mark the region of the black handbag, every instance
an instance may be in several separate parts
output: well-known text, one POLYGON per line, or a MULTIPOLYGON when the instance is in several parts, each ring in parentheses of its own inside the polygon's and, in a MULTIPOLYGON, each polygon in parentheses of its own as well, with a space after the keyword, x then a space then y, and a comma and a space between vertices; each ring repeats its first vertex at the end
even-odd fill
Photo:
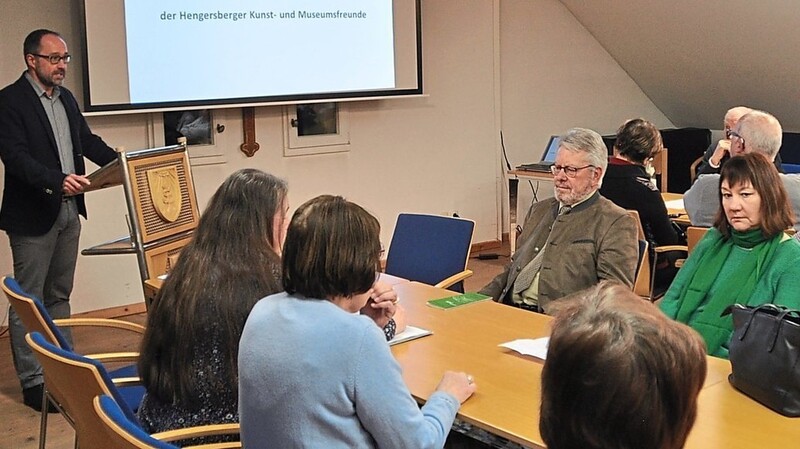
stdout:
POLYGON ((729 358, 733 368, 728 380, 734 387, 762 404, 783 415, 791 417, 800 417, 800 311, 790 309, 772 304, 751 307, 735 304, 729 308, 733 315, 734 332, 729 345, 729 358))

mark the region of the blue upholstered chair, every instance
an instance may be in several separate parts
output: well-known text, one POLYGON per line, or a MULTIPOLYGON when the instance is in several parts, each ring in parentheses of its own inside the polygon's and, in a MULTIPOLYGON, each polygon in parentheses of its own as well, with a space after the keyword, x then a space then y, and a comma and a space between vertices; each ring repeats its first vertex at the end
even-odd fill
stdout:
MULTIPOLYGON (((151 435, 141 429, 137 423, 130 420, 122 408, 110 396, 102 395, 94 398, 93 405, 97 416, 95 433, 105 441, 102 447, 120 449, 174 449, 178 447, 168 442, 201 436, 239 434, 239 424, 208 425, 182 429, 151 435)), ((214 443, 206 446, 216 448, 241 448, 241 442, 232 442, 228 443, 214 443)))
MULTIPOLYGON (((51 344, 66 351, 74 352, 74 350, 62 333, 59 327, 75 327, 82 326, 119 329, 131 331, 141 335, 144 331, 144 327, 138 324, 120 320, 97 318, 73 318, 53 320, 39 299, 23 291, 17 281, 11 277, 5 276, 2 280, 2 289, 6 297, 28 332, 38 332, 51 344)), ((109 376, 113 378, 128 378, 138 376, 135 364, 130 364, 138 358, 138 352, 111 352, 100 354, 88 354, 84 356, 105 363, 127 362, 129 365, 110 371, 109 376)), ((143 387, 137 385, 120 389, 132 407, 136 411, 145 391, 143 387)), ((42 413, 40 425, 40 448, 44 448, 46 439, 47 421, 47 413, 42 413)), ((42 410, 46 410, 47 386, 45 382, 45 403, 42 410)))
MULTIPOLYGON (((87 448, 109 447, 98 443, 91 429, 91 422, 96 420, 92 403, 94 397, 103 394, 113 397, 130 421, 137 422, 133 409, 141 402, 141 395, 132 395, 130 390, 125 394, 117 387, 140 382, 138 378, 120 378, 112 380, 100 362, 59 347, 49 342, 47 338, 38 332, 32 332, 26 335, 26 339, 38 361, 42 366, 48 397, 76 432, 76 447, 87 448)), ((39 447, 43 447, 42 440, 39 447)))
POLYGON ((431 215, 403 213, 399 214, 387 256, 385 272, 392 275, 437 286, 463 292, 463 280, 473 274, 471 270, 466 269, 472 242, 475 221, 461 218, 431 215))

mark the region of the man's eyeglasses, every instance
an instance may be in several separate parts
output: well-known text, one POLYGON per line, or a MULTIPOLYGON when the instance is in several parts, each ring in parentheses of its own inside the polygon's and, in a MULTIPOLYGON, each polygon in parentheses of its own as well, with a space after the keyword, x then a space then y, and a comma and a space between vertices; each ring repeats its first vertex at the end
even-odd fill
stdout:
POLYGON ((596 168, 592 165, 588 165, 580 167, 576 167, 556 165, 551 165, 550 169, 553 175, 557 175, 562 169, 566 175, 571 178, 576 177, 577 173, 581 170, 588 168, 596 168))
POLYGON ((50 55, 32 54, 33 56, 42 58, 47 60, 53 65, 57 64, 63 60, 67 65, 71 60, 71 55, 67 54, 63 55, 54 54, 50 55))
POLYGON ((743 148, 745 145, 745 141, 743 137, 739 134, 736 132, 731 130, 728 133, 729 138, 731 141, 738 140, 741 144, 743 148))

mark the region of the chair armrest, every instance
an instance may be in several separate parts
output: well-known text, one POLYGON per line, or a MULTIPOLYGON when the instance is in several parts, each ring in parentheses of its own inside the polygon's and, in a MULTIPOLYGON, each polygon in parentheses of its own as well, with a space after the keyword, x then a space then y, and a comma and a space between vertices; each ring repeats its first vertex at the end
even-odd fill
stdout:
POLYGON ((690 165, 690 178, 691 182, 694 182, 697 177, 697 168, 703 160, 703 156, 702 155, 696 159, 690 165))
MULTIPOLYGON (((169 442, 191 438, 220 435, 238 435, 240 428, 239 423, 232 423, 228 424, 218 424, 190 427, 166 431, 153 434, 151 436, 157 439, 165 442, 169 442)), ((233 446, 214 446, 217 447, 241 447, 241 442, 234 443, 223 443, 233 446)), ((207 444, 199 447, 208 448, 207 444)))
POLYGON ((127 363, 137 363, 139 356, 139 352, 117 352, 113 353, 108 353, 86 354, 83 356, 95 360, 104 364, 107 363, 116 363, 120 362, 127 363))
POLYGON ((60 327, 77 327, 81 326, 92 327, 99 327, 112 328, 126 330, 141 334, 144 334, 145 327, 136 323, 126 321, 122 320, 102 318, 66 318, 64 319, 54 319, 54 323, 60 327))
POLYGON ((434 287, 439 288, 443 288, 445 289, 460 281, 472 276, 473 272, 472 270, 467 269, 463 271, 455 274, 437 283, 434 287))
MULTIPOLYGON (((658 256, 663 253, 673 251, 680 251, 688 255, 688 247, 684 245, 667 245, 661 246, 655 248, 656 252, 655 259, 654 263, 658 263, 658 256)), ((674 267, 678 268, 682 267, 684 262, 685 262, 686 258, 682 258, 674 260, 674 267)), ((653 275, 656 274, 654 270, 653 275)))
POLYGON ((661 253, 671 251, 679 251, 688 252, 688 247, 685 245, 666 245, 664 246, 656 246, 655 248, 655 252, 657 253, 661 253))
POLYGON ((193 446, 184 446, 185 449, 238 449, 242 448, 241 442, 227 442, 225 443, 219 443, 205 444, 193 446))
POLYGON ((138 377, 121 377, 112 379, 112 383, 118 388, 125 387, 137 386, 141 386, 141 379, 138 377))

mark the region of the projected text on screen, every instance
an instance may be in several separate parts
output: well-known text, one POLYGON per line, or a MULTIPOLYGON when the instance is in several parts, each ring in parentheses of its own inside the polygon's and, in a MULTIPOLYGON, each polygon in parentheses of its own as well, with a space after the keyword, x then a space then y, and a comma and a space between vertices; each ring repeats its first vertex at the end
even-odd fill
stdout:
POLYGON ((352 0, 332 2, 323 0, 272 1, 266 10, 264 0, 243 0, 232 2, 217 0, 125 0, 124 6, 130 103, 134 104, 189 101, 217 98, 240 98, 288 95, 311 92, 339 92, 396 88, 392 0, 352 0))

